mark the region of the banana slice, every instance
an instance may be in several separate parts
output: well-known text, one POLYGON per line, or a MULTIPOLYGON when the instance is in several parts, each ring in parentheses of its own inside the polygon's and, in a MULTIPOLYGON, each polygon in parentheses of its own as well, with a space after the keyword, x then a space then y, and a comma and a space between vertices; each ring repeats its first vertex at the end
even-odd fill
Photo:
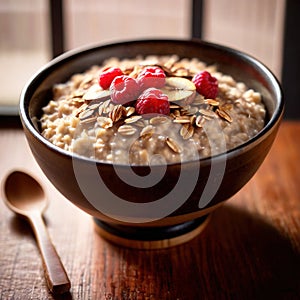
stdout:
POLYGON ((179 104, 186 105, 192 103, 196 95, 196 87, 193 82, 185 78, 179 77, 167 77, 165 86, 161 89, 168 97, 170 102, 175 102, 179 104))

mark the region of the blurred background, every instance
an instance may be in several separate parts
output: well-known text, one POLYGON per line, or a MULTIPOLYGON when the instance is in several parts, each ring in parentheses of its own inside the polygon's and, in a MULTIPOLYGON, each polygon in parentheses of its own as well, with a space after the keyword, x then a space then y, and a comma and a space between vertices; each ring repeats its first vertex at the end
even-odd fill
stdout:
POLYGON ((287 102, 286 117, 290 119, 300 118, 300 100, 296 101, 300 91, 300 85, 296 83, 300 66, 300 43, 297 39, 298 31, 300 8, 300 1, 286 0, 132 0, 86 0, 0 0, 0 77, 1 83, 0 106, 0 115, 11 114, 16 114, 19 96, 22 88, 32 75, 49 60, 63 52, 80 46, 98 42, 104 43, 130 39, 151 38, 189 38, 194 37, 236 48, 254 56, 268 66, 282 83, 287 102))

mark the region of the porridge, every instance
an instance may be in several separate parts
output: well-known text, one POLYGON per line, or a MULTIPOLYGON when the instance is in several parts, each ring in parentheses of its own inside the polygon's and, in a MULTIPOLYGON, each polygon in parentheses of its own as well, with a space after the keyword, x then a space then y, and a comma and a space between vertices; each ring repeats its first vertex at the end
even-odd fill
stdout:
POLYGON ((58 147, 83 156, 110 163, 141 165, 184 162, 221 153, 240 145, 256 135, 264 126, 266 111, 259 93, 249 88, 242 82, 238 82, 230 76, 219 72, 216 66, 209 66, 197 59, 188 59, 175 56, 150 56, 128 59, 110 58, 100 66, 94 66, 82 73, 74 74, 67 82, 56 84, 53 88, 53 97, 43 109, 43 114, 40 121, 42 135, 58 147))

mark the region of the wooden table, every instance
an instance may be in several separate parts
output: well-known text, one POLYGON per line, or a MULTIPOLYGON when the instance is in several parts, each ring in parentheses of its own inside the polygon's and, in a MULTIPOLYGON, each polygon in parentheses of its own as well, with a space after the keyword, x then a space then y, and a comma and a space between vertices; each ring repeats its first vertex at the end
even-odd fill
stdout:
MULTIPOLYGON (((56 191, 42 173, 32 157, 21 129, 17 126, 8 126, 8 122, 2 121, 0 134, 1 180, 12 168, 25 170, 38 177, 43 184, 51 201, 45 217, 51 237, 70 277, 72 284, 71 293, 55 299, 90 299, 123 300, 146 299, 170 300, 219 299, 300 299, 300 122, 283 122, 272 150, 255 176, 240 192, 213 213, 210 223, 198 237, 183 245, 163 250, 147 251, 126 249, 110 244, 101 238, 94 230, 92 218, 75 207, 56 191)), ((17 218, 0 200, 0 299, 54 299, 46 288, 41 259, 31 229, 24 221, 17 218)))

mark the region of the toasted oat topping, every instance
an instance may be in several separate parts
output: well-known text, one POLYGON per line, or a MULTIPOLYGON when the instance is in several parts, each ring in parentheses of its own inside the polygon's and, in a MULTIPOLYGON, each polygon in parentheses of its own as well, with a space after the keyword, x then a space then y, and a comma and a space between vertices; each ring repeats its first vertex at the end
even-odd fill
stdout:
POLYGON ((131 164, 148 164, 151 156, 159 154, 163 156, 168 163, 180 162, 208 156, 212 153, 217 153, 220 139, 225 140, 227 150, 235 147, 246 141, 255 135, 263 128, 266 111, 259 93, 246 87, 244 83, 238 82, 230 76, 219 72, 215 66, 209 66, 195 58, 190 59, 173 56, 149 56, 145 58, 139 57, 132 59, 122 59, 112 58, 106 61, 100 66, 93 66, 84 73, 73 75, 68 82, 58 84, 53 87, 53 99, 49 99, 48 105, 43 108, 44 113, 40 121, 43 135, 53 143, 66 150, 104 161, 122 163, 128 163, 128 158, 131 164), (166 76, 166 81, 164 86, 159 89, 168 96, 170 104, 170 115, 162 115, 144 116, 137 113, 134 103, 118 104, 111 101, 111 91, 102 89, 97 82, 102 70, 111 67, 119 67, 125 75, 137 79, 143 68, 153 66, 161 68, 166 76), (206 98, 197 92, 192 77, 204 70, 211 73, 218 82, 218 93, 215 99, 206 98), (195 147, 197 152, 195 157, 195 147))

